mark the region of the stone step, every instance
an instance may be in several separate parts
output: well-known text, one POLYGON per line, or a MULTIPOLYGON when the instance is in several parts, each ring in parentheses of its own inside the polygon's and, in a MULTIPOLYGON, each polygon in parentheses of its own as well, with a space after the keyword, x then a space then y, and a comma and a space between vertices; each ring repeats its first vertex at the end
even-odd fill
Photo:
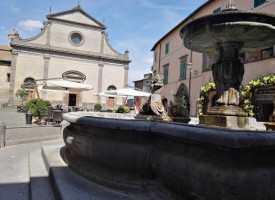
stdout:
POLYGON ((139 195, 127 194, 116 191, 97 184, 87 180, 73 172, 66 164, 63 160, 60 155, 60 146, 42 146, 42 155, 45 161, 46 166, 49 176, 53 191, 56 199, 67 200, 84 200, 88 199, 99 200, 111 200, 109 199, 116 200, 140 200, 153 199, 143 195, 139 195))
POLYGON ((42 157, 41 151, 37 151, 33 152, 30 152, 29 157, 29 163, 30 183, 30 192, 31 200, 54 200, 53 192, 52 191, 48 176, 48 173, 46 169, 44 161, 42 157))

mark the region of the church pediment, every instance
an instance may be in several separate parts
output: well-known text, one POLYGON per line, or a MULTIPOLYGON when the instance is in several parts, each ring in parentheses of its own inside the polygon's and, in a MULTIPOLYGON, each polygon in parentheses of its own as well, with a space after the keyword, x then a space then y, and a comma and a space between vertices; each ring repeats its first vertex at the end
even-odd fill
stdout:
POLYGON ((88 14, 79 6, 76 7, 70 10, 53 14, 48 15, 47 18, 51 20, 61 20, 61 21, 77 23, 83 24, 91 26, 94 26, 99 28, 106 29, 105 25, 99 22, 99 21, 92 17, 88 14))

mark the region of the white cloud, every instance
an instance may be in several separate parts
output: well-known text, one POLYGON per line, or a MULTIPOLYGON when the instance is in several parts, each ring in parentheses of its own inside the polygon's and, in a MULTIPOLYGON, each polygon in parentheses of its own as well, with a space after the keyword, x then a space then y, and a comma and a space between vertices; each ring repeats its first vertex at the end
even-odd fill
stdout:
POLYGON ((144 58, 143 61, 144 63, 148 63, 152 65, 152 59, 154 58, 150 57, 148 58, 144 58))
POLYGON ((9 9, 10 12, 16 13, 21 9, 17 7, 14 7, 12 4, 9 9))
POLYGON ((26 30, 31 31, 42 28, 43 27, 43 23, 41 21, 37 20, 28 20, 24 21, 20 21, 19 23, 19 27, 20 27, 26 30))

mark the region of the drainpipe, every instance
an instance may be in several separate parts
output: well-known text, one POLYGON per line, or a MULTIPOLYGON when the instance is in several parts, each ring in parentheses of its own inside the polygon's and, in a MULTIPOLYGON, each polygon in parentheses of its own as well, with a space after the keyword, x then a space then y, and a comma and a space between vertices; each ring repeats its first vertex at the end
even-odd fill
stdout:
POLYGON ((161 53, 161 42, 160 44, 159 47, 160 45, 159 54, 159 67, 158 71, 160 74, 160 67, 161 53))

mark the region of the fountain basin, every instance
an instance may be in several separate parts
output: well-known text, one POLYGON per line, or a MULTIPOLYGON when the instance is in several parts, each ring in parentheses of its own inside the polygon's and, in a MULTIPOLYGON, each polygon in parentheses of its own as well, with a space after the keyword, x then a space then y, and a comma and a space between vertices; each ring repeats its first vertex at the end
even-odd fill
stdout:
MULTIPOLYGON (((275 132, 257 131, 241 131, 218 128, 197 126, 173 122, 137 120, 133 120, 131 116, 120 114, 123 119, 116 115, 114 119, 112 114, 106 113, 100 117, 100 112, 95 118, 92 114, 82 113, 64 114, 63 119, 71 123, 63 131, 63 135, 66 146, 65 159, 69 166, 76 172, 89 179, 114 189, 151 195, 158 194, 162 191, 168 195, 170 199, 219 199, 274 199, 275 193, 275 132)), ((160 199, 160 195, 155 195, 160 199)))
POLYGON ((248 52, 266 48, 271 47, 275 42, 275 27, 274 16, 257 12, 237 10, 228 10, 230 11, 225 11, 205 16, 192 21, 182 28, 180 32, 180 36, 184 39, 184 46, 197 52, 204 53, 219 53, 220 44, 231 41, 236 42, 243 44, 240 50, 240 53, 248 52))

